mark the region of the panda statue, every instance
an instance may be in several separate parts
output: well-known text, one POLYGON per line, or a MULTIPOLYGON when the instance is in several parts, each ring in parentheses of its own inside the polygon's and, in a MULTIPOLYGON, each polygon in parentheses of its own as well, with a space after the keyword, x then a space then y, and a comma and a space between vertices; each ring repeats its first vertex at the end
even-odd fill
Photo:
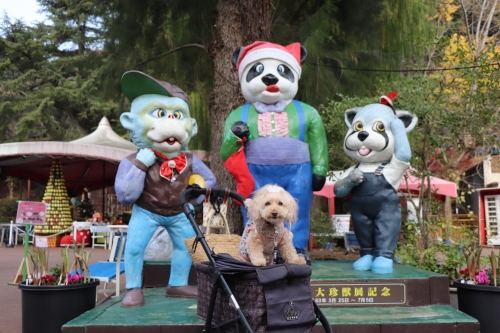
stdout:
POLYGON ((411 149, 406 133, 411 131, 415 126, 418 119, 414 114, 406 111, 394 110, 392 99, 396 96, 394 92, 386 96, 381 96, 381 104, 372 104, 359 108, 350 109, 345 112, 345 120, 348 130, 344 140, 344 151, 350 157, 360 163, 348 169, 334 185, 334 192, 337 197, 346 197, 350 192, 350 211, 355 234, 359 244, 361 258, 354 262, 353 266, 355 270, 370 270, 374 273, 387 274, 392 272, 394 252, 396 248, 401 226, 401 211, 400 202, 397 192, 403 175, 408 168, 411 155, 411 149))
MULTIPOLYGON (((268 42, 257 41, 247 46, 236 49, 232 56, 232 64, 237 71, 242 93, 248 103, 232 111, 226 120, 223 132, 223 141, 221 147, 221 157, 224 165, 236 180, 237 191, 247 199, 253 191, 267 184, 276 184, 284 188, 299 202, 299 220, 292 227, 294 245, 300 255, 305 256, 309 235, 309 213, 312 202, 313 192, 321 190, 326 180, 328 164, 328 153, 325 130, 318 112, 311 106, 293 99, 298 91, 298 84, 301 74, 301 67, 307 56, 306 49, 298 43, 283 46, 268 42)), ((247 222, 246 209, 242 207, 245 222, 247 222)))

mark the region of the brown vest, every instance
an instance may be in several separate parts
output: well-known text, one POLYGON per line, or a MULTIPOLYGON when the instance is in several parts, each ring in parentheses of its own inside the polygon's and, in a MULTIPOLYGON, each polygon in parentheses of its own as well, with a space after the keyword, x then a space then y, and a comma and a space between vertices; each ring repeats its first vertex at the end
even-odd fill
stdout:
MULTIPOLYGON (((182 213, 182 209, 180 201, 181 193, 185 190, 188 185, 189 178, 192 173, 192 169, 193 161, 192 154, 188 153, 184 153, 186 157, 187 161, 186 167, 181 174, 176 174, 176 180, 172 182, 160 176, 160 167, 163 162, 158 159, 147 171, 144 185, 144 189, 141 195, 135 204, 146 210, 159 215, 166 216, 173 216, 182 213)), ((136 158, 136 153, 126 157, 133 165, 136 158)))

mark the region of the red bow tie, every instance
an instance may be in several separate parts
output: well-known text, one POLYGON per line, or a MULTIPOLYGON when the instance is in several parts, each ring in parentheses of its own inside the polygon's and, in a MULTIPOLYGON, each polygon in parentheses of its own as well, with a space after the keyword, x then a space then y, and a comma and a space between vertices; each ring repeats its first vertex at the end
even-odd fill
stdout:
POLYGON ((157 151, 153 150, 154 153, 159 157, 164 160, 164 161, 160 167, 160 176, 168 180, 172 181, 172 182, 176 180, 173 171, 174 170, 179 174, 185 169, 187 162, 185 154, 181 154, 172 159, 169 158, 157 151))

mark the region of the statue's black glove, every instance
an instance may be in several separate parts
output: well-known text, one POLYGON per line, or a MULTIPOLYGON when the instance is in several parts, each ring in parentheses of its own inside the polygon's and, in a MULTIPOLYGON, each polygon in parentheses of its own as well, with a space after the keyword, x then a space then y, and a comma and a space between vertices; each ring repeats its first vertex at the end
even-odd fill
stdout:
POLYGON ((250 134, 249 128, 247 124, 246 123, 242 121, 238 121, 231 126, 231 132, 239 138, 241 139, 245 137, 248 138, 250 134))
POLYGON ((323 187, 326 181, 326 177, 324 176, 313 174, 313 178, 312 183, 313 187, 313 191, 320 191, 323 187))

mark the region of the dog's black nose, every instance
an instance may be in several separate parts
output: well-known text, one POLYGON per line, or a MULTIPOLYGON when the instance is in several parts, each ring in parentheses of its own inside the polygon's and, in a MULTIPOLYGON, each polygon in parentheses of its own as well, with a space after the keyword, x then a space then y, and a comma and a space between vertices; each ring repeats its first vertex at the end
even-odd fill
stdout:
POLYGON ((359 140, 363 142, 369 135, 369 133, 365 131, 362 131, 358 133, 358 136, 359 140))
POLYGON ((271 214, 273 218, 276 218, 278 215, 278 213, 274 212, 271 214))
POLYGON ((275 84, 280 80, 277 77, 272 74, 267 74, 261 79, 264 84, 268 86, 271 85, 275 84))

